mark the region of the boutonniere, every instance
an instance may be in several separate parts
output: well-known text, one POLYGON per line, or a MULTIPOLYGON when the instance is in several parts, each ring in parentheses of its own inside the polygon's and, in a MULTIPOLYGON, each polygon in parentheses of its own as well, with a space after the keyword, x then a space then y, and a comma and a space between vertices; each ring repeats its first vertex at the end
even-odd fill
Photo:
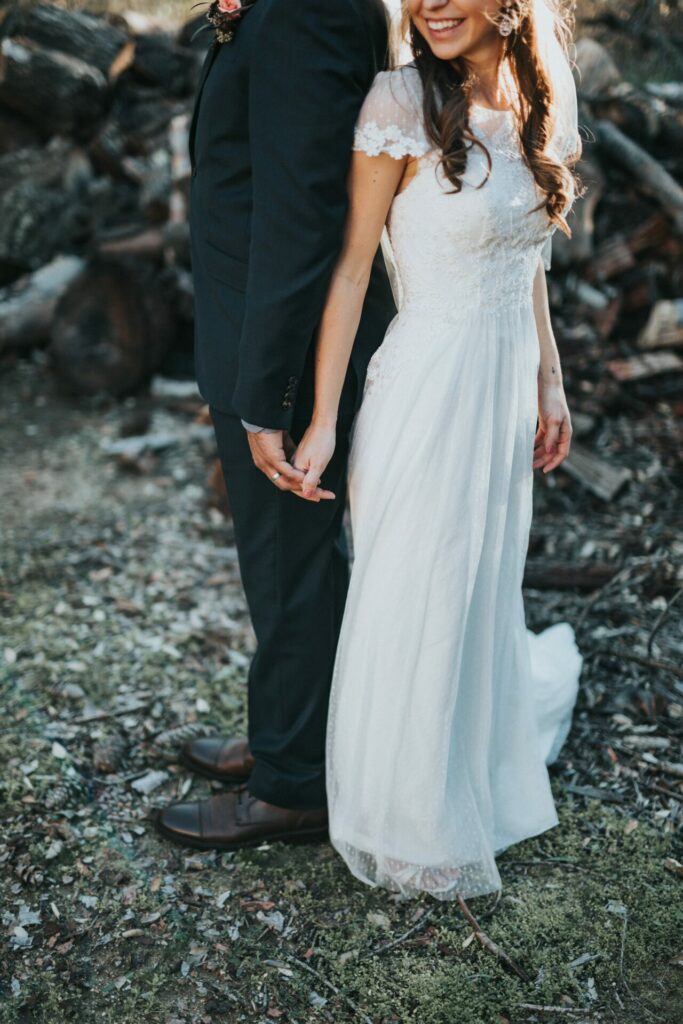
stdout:
POLYGON ((223 43, 232 41, 235 35, 237 24, 247 9, 253 5, 254 0, 247 4, 240 0, 212 0, 207 13, 207 17, 214 29, 217 43, 223 43))

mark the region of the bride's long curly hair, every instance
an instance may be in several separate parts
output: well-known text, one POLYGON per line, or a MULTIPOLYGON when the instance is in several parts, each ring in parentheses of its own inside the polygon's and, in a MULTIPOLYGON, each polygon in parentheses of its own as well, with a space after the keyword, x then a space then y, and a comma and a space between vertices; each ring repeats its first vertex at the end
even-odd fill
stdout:
MULTIPOLYGON (((546 152, 553 128, 554 95, 552 82, 541 58, 533 0, 501 0, 500 6, 490 20, 498 25, 505 15, 510 19, 513 29, 508 36, 502 36, 500 68, 511 84, 518 100, 515 110, 523 156, 545 198, 535 209, 545 208, 551 221, 570 238, 571 231, 562 213, 572 193, 576 196, 581 192, 580 178, 571 169, 581 156, 581 141, 577 138, 577 151, 563 164, 546 152)), ((423 86, 423 110, 426 131, 430 139, 442 152, 441 165, 455 192, 461 191, 469 147, 476 144, 484 151, 488 166, 487 174, 479 187, 484 184, 491 172, 491 156, 483 142, 470 131, 469 122, 470 95, 473 82, 467 61, 461 57, 448 62, 437 58, 411 20, 404 0, 401 33, 409 43, 423 86)), ((574 22, 574 0, 543 0, 552 15, 552 27, 564 52, 568 56, 574 22)))

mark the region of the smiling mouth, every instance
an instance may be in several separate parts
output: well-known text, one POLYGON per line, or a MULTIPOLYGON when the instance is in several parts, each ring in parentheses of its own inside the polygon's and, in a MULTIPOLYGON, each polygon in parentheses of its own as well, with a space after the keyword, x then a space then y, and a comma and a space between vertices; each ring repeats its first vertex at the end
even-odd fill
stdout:
POLYGON ((463 18, 456 18, 452 19, 426 19, 430 32, 436 35, 446 34, 458 28, 467 19, 463 18))

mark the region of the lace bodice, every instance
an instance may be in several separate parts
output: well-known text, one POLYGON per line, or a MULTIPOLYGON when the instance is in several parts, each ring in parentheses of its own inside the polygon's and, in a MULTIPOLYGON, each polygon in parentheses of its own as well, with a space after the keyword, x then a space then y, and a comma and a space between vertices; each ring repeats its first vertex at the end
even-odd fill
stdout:
MULTIPOLYGON (((384 152, 397 159, 408 155, 419 160, 416 174, 404 190, 395 197, 388 216, 384 248, 393 272, 400 309, 419 309, 422 315, 467 313, 477 306, 493 312, 513 304, 530 302, 534 276, 539 258, 550 268, 550 239, 554 230, 544 209, 529 212, 544 197, 522 157, 514 113, 507 110, 499 111, 473 104, 470 110, 470 128, 486 145, 493 161, 490 177, 481 188, 476 188, 486 178, 487 162, 484 152, 477 146, 470 148, 462 192, 454 194, 439 165, 439 154, 425 134, 422 113, 422 84, 416 67, 409 66, 378 74, 360 112, 353 147, 374 157, 384 152)), ((554 138, 552 147, 562 160, 575 148, 571 133, 566 139, 554 138)))

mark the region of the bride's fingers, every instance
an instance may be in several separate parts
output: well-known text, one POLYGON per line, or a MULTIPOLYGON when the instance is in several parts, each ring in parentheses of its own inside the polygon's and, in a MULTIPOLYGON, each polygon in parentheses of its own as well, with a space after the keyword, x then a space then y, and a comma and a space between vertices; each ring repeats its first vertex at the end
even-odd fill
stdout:
POLYGON ((538 457, 534 458, 532 464, 532 468, 535 469, 545 467, 552 457, 552 456, 544 451, 538 457))
POLYGON ((571 428, 568 420, 565 418, 562 423, 560 429, 560 438, 556 449, 544 469, 545 473, 552 471, 560 465, 567 457, 569 453, 571 440, 571 428))
POLYGON ((320 482, 322 469, 316 462, 311 461, 307 469, 306 474, 302 483, 302 491, 305 497, 307 497, 314 493, 320 482))

